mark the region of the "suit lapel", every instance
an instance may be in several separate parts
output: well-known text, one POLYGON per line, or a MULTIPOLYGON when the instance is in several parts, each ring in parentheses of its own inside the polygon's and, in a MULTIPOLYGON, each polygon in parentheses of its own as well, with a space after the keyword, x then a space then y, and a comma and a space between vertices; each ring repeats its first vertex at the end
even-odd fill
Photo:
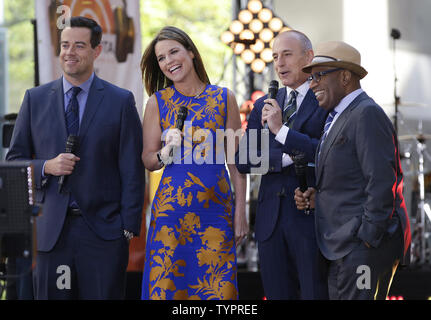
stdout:
MULTIPOLYGON (((320 154, 320 158, 317 151, 316 154, 316 158, 319 157, 318 163, 317 169, 316 180, 316 184, 319 182, 322 171, 323 165, 330 150, 337 137, 341 131, 344 127, 352 112, 359 104, 362 100, 368 96, 363 92, 351 102, 349 106, 345 109, 337 119, 328 134, 323 145, 320 154)), ((317 150, 320 148, 321 141, 320 139, 319 145, 317 150)))
POLYGON ((79 132, 80 141, 82 141, 85 136, 92 121, 96 112, 99 108, 104 96, 104 88, 103 84, 99 78, 95 75, 92 85, 91 85, 86 105, 84 113, 82 119, 79 132))
POLYGON ((277 94, 276 99, 280 107, 282 112, 283 112, 285 100, 287 90, 286 87, 282 88, 283 89, 278 90, 277 94))
POLYGON ((65 142, 67 138, 67 132, 65 120, 64 101, 64 94, 63 92, 62 77, 54 82, 50 92, 50 97, 48 100, 50 104, 49 109, 52 110, 54 122, 53 123, 57 123, 59 126, 57 133, 58 132, 65 142))
POLYGON ((311 89, 309 89, 301 104, 301 105, 293 123, 292 129, 298 131, 299 131, 302 126, 307 120, 307 119, 311 117, 317 107, 317 101, 313 104, 313 100, 315 100, 314 94, 311 89))

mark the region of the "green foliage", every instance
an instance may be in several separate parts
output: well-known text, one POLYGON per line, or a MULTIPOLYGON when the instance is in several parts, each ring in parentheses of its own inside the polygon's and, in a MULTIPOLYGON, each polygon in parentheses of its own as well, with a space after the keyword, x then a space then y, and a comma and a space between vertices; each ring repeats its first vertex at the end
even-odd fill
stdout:
POLYGON ((224 61, 232 55, 232 50, 222 43, 220 39, 221 33, 228 27, 232 20, 231 7, 231 0, 206 1, 198 0, 141 0, 141 22, 142 44, 143 51, 162 27, 169 25, 175 26, 185 31, 190 36, 197 47, 202 57, 205 67, 210 78, 211 83, 216 83, 222 78, 224 78, 220 85, 228 86, 227 77, 224 77, 224 61))
POLYGON ((33 1, 23 0, 14 0, 12 1, 4 1, 5 25, 8 25, 8 42, 9 62, 8 66, 9 76, 9 100, 7 112, 18 112, 26 89, 34 86, 33 31, 31 20, 34 16, 34 5, 33 1))
MULTIPOLYGON (((173 25, 182 29, 188 33, 195 43, 199 50, 212 83, 218 83, 220 79, 224 78, 220 85, 229 86, 223 67, 225 60, 231 56, 232 51, 220 41, 220 35, 229 25, 232 19, 231 6, 231 0, 204 1, 198 0, 140 0, 142 44, 142 52, 161 28, 167 25, 173 25)), ((34 1, 24 0, 6 0, 5 5, 5 23, 8 27, 9 73, 9 105, 8 112, 18 112, 26 89, 34 87, 34 70, 33 27, 30 20, 34 18, 34 1)))

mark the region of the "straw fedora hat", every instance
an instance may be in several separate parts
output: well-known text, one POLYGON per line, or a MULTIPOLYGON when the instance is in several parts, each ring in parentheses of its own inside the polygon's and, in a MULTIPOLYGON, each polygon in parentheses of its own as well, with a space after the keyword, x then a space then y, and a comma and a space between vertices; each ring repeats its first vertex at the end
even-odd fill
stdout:
POLYGON ((330 42, 325 42, 318 45, 315 50, 315 55, 311 63, 303 67, 303 72, 307 73, 311 73, 311 68, 317 66, 326 66, 337 67, 349 70, 358 75, 361 79, 365 77, 368 73, 361 65, 361 57, 359 52, 353 47, 344 42, 340 41, 328 41, 330 42))

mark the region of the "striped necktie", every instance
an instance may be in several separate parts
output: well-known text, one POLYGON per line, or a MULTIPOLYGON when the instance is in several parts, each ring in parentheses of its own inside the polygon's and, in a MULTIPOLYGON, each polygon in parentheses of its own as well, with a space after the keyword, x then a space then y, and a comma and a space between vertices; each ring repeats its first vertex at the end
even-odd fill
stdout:
MULTIPOLYGON (((77 96, 82 89, 79 87, 72 87, 71 92, 72 90, 72 95, 68 105, 66 109, 66 123, 67 131, 68 135, 78 135, 79 127, 79 104, 77 98, 77 96)), ((69 200, 69 207, 78 208, 78 205, 74 196, 71 193, 69 200)))
POLYGON ((296 115, 297 107, 297 91, 293 90, 292 90, 289 96, 289 100, 286 106, 283 111, 283 122, 290 128, 292 127, 296 115))
POLYGON ((321 141, 319 148, 318 158, 320 158, 320 154, 322 149, 323 144, 328 134, 329 129, 333 120, 335 117, 337 113, 338 112, 334 110, 332 111, 331 111, 326 120, 324 127, 324 132, 322 136, 321 141))
POLYGON ((66 109, 66 124, 68 135, 77 135, 79 130, 79 104, 77 98, 77 96, 82 89, 79 87, 72 87, 71 92, 72 90, 72 95, 68 105, 66 109))

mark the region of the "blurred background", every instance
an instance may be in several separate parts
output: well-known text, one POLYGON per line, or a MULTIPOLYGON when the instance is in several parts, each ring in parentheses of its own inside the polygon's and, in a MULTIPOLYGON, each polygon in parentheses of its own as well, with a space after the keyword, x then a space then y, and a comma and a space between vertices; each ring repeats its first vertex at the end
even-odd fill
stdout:
MULTIPOLYGON (((55 21, 64 11, 56 11, 60 5, 67 5, 75 13, 87 15, 105 22, 104 53, 101 63, 109 64, 110 68, 97 67, 103 78, 109 78, 109 69, 115 70, 119 85, 134 91, 139 113, 143 114, 147 97, 142 87, 139 63, 143 51, 158 31, 166 25, 174 25, 186 31, 194 41, 202 56, 212 83, 228 87, 236 94, 245 128, 254 101, 266 92, 270 80, 277 78, 272 66, 271 46, 274 36, 287 28, 297 29, 308 35, 314 45, 327 40, 342 40, 356 47, 362 55, 362 64, 369 73, 362 81, 362 88, 383 107, 397 129, 404 173, 404 193, 413 231, 412 265, 397 275, 393 285, 393 296, 421 299, 431 296, 431 285, 417 275, 427 274, 431 258, 430 228, 431 220, 431 157, 429 152, 431 132, 431 41, 430 0, 361 0, 307 0, 208 0, 101 0, 95 1, 73 0, 0 0, 0 117, 2 146, 0 156, 4 158, 16 114, 19 110, 26 89, 51 81, 59 75, 56 51, 55 21)), ((252 287, 244 290, 242 298, 263 298, 258 271, 259 265, 255 243, 252 237, 249 242, 238 248, 238 262, 240 266, 240 285, 252 287)), ((132 255, 129 265, 130 277, 140 281, 145 243, 145 231, 142 236, 131 244, 132 255)), ((247 212, 252 229, 254 220, 256 198, 260 180, 260 176, 248 176, 247 212)), ((149 209, 161 172, 149 175, 146 206, 142 216, 148 221, 149 209)), ((130 288, 130 298, 134 298, 138 288, 130 288)))

